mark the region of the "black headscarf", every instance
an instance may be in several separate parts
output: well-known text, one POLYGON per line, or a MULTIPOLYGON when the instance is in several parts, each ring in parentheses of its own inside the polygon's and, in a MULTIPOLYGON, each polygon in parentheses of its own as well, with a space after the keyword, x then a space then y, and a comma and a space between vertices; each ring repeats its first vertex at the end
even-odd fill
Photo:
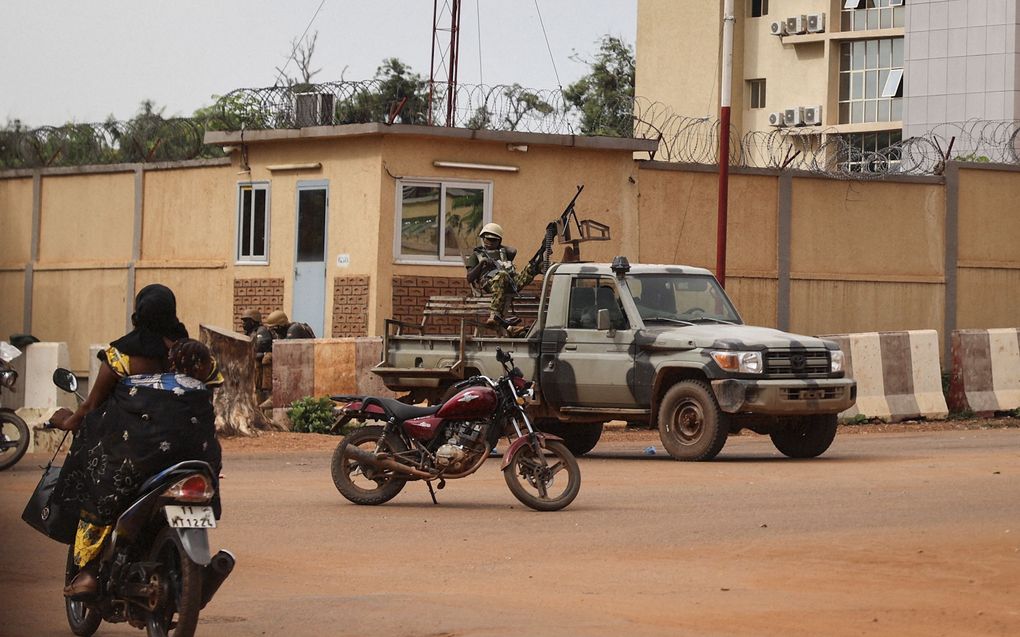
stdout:
POLYGON ((144 287, 135 298, 135 310, 131 317, 134 330, 110 344, 119 351, 129 356, 142 356, 157 359, 165 359, 168 354, 168 349, 164 341, 164 337, 173 341, 189 337, 186 328, 176 317, 176 300, 172 291, 166 286, 159 284, 152 284, 144 287))

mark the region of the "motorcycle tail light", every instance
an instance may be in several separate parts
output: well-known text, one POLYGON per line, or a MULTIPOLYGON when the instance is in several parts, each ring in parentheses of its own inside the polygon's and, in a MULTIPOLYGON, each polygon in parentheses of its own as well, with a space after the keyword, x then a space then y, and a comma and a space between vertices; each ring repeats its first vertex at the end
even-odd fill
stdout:
POLYGON ((200 474, 196 474, 188 477, 177 482, 164 491, 163 496, 182 502, 190 502, 197 503, 210 501, 214 494, 214 490, 212 485, 206 476, 200 474))

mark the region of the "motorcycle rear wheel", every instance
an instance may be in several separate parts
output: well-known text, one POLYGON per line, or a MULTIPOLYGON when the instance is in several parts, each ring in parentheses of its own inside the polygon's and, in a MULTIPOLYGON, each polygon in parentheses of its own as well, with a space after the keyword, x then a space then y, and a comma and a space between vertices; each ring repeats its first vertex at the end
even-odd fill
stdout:
MULTIPOLYGON (((102 622, 102 618, 99 612, 82 601, 75 601, 65 597, 65 610, 69 626, 73 634, 79 637, 89 637, 95 633, 102 622)), ((79 570, 74 561, 74 547, 69 545, 65 574, 65 585, 70 583, 79 570)))
POLYGON ((331 472, 334 485, 341 494, 352 503, 363 505, 377 505, 387 502, 400 493, 406 484, 406 479, 388 471, 363 467, 347 453, 348 448, 353 446, 369 453, 384 452, 394 454, 406 451, 406 447, 400 439, 392 435, 387 436, 377 449, 376 444, 383 435, 385 429, 380 426, 364 426, 347 435, 335 449, 331 463, 331 472))
POLYGON ((196 629, 201 604, 202 586, 202 567, 192 561, 183 548, 179 535, 174 529, 166 527, 159 532, 150 552, 150 561, 159 563, 158 572, 160 582, 165 588, 158 602, 157 608, 150 613, 146 626, 147 637, 192 637, 196 629), (177 618, 175 624, 173 620, 175 613, 177 618))
POLYGON ((505 480, 510 490, 517 499, 528 507, 540 511, 553 511, 562 509, 569 505, 578 494, 580 486, 580 470, 575 458, 563 443, 546 439, 542 453, 536 454, 531 444, 524 444, 517 449, 503 472, 505 480))
POLYGON ((0 416, 0 471, 10 468, 20 460, 27 451, 31 438, 30 430, 25 421, 11 411, 1 411, 0 416))

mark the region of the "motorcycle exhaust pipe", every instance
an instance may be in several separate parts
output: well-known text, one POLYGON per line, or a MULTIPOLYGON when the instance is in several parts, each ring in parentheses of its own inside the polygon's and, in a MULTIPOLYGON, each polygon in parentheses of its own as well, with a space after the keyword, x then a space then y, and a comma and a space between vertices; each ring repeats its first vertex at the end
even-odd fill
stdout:
POLYGON ((221 585, 233 570, 236 562, 234 556, 229 551, 221 550, 213 556, 210 562, 203 570, 202 598, 201 609, 210 601, 221 585))
POLYGON ((351 457, 359 463, 364 464, 376 469, 388 470, 413 476, 421 479, 430 480, 436 477, 435 475, 422 471, 388 458, 380 458, 376 455, 365 451, 355 446, 348 446, 346 452, 351 457))

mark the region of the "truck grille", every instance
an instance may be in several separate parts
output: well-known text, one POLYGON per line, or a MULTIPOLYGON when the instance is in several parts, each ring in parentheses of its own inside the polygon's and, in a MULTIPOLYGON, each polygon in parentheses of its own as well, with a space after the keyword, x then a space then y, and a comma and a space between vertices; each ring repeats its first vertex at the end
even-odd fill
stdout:
POLYGON ((829 376, 830 364, 828 349, 788 349, 786 350, 770 350, 766 352, 765 363, 765 372, 768 377, 773 378, 824 378, 829 376))

